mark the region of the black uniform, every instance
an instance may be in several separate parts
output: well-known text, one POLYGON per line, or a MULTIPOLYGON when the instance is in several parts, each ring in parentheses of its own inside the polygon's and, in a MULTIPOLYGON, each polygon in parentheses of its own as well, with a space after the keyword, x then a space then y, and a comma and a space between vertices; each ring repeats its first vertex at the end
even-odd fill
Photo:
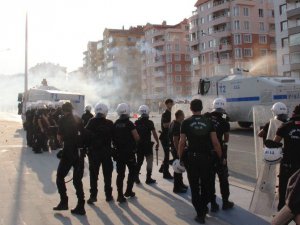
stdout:
POLYGON ((37 110, 36 110, 34 118, 34 125, 33 129, 34 133, 33 150, 36 153, 41 153, 43 149, 43 151, 48 151, 48 143, 47 133, 48 125, 45 119, 46 115, 45 116, 45 112, 43 109, 39 109, 37 110), (43 129, 43 131, 39 125, 39 121, 41 124, 43 129))
POLYGON ((60 118, 58 125, 58 135, 62 136, 64 145, 61 159, 57 171, 57 175, 56 182, 60 196, 62 201, 67 201, 67 191, 65 183, 65 178, 72 167, 73 167, 73 184, 76 190, 76 194, 78 199, 78 203, 82 206, 84 205, 84 194, 82 181, 84 170, 84 153, 79 150, 83 145, 83 137, 84 131, 81 119, 79 117, 69 114, 60 118))
POLYGON ((84 127, 88 124, 89 120, 94 117, 92 113, 90 111, 86 111, 82 116, 82 118, 81 118, 83 122, 84 127))
POLYGON ((283 138, 284 140, 283 157, 280 164, 279 185, 279 198, 278 211, 285 205, 285 197, 288 181, 291 176, 300 168, 300 116, 291 118, 289 122, 283 124, 277 131, 276 135, 283 138))
POLYGON ((166 111, 162 114, 161 121, 161 130, 162 130, 161 134, 159 138, 161 142, 164 151, 163 170, 164 175, 169 174, 169 160, 170 144, 169 133, 169 128, 164 128, 163 124, 166 123, 170 123, 171 121, 171 111, 167 110, 164 110, 166 111))
POLYGON ((155 130, 154 124, 153 121, 149 120, 149 117, 140 117, 135 123, 136 128, 138 133, 140 137, 140 140, 137 146, 137 174, 139 174, 142 165, 144 160, 144 158, 146 158, 147 164, 147 178, 148 182, 151 179, 153 162, 153 144, 154 144, 151 140, 151 135, 153 130, 155 130))
POLYGON ((210 136, 211 132, 214 132, 214 127, 212 122, 207 118, 201 115, 195 115, 185 120, 184 120, 181 126, 181 134, 185 134, 187 138, 188 143, 187 154, 185 162, 189 182, 191 190, 192 199, 192 203, 199 217, 204 217, 206 213, 206 209, 209 198, 209 190, 211 159, 211 141, 210 136))
MULTIPOLYGON (((210 189, 211 191, 211 195, 210 200, 212 204, 216 204, 215 185, 215 179, 216 173, 218 176, 220 185, 220 189, 222 197, 223 202, 228 202, 229 197, 230 193, 229 188, 229 183, 228 179, 229 175, 228 170, 228 166, 221 163, 218 157, 215 152, 214 150, 212 153, 213 166, 212 168, 211 185, 210 189)), ((216 112, 212 112, 212 113, 207 114, 212 121, 214 125, 218 140, 222 148, 222 158, 227 160, 227 146, 224 142, 223 140, 224 134, 229 132, 230 130, 230 125, 228 121, 227 116, 226 114, 216 112)))
POLYGON ((90 192, 91 198, 89 199, 95 200, 97 199, 98 187, 97 181, 98 181, 99 170, 102 163, 102 168, 104 179, 104 189, 107 201, 112 199, 112 188, 111 186, 112 180, 113 164, 111 156, 112 143, 113 127, 113 122, 102 117, 96 117, 91 119, 90 119, 86 127, 86 129, 90 138, 89 150, 88 155, 89 162, 90 180, 90 192))
MULTIPOLYGON (((179 159, 177 151, 174 144, 173 137, 180 137, 180 129, 181 123, 175 120, 170 124, 169 129, 169 137, 171 149, 171 153, 172 153, 174 159, 179 159)), ((174 185, 173 192, 178 193, 183 193, 187 191, 187 187, 188 186, 184 185, 183 180, 182 173, 178 173, 174 172, 174 185)))
POLYGON ((25 129, 26 127, 26 133, 27 145, 30 147, 34 146, 33 145, 33 134, 34 130, 32 129, 34 129, 33 125, 34 115, 34 110, 27 110, 25 115, 26 117, 26 124, 25 129))
POLYGON ((126 193, 132 193, 133 186, 134 184, 134 180, 136 176, 136 160, 135 156, 136 148, 136 143, 131 132, 136 129, 133 123, 127 118, 123 118, 125 119, 120 119, 116 120, 114 124, 113 135, 113 142, 116 149, 116 159, 117 165, 116 163, 117 169, 117 188, 119 197, 122 198, 123 196, 123 183, 125 176, 126 166, 128 167, 129 171, 127 183, 127 188, 126 193))

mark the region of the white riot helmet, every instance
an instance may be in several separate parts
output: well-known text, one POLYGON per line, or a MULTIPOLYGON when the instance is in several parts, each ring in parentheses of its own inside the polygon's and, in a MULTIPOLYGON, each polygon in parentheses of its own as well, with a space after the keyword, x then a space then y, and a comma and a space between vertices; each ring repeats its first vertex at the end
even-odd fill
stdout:
POLYGON ((118 105, 116 110, 118 115, 120 116, 123 115, 128 115, 129 117, 130 113, 130 109, 129 105, 125 103, 122 103, 118 105))
POLYGON ((288 110, 285 104, 281 102, 278 102, 276 103, 272 106, 271 111, 273 112, 274 116, 276 116, 284 114, 288 114, 288 110))
POLYGON ((39 102, 38 105, 38 109, 47 109, 46 105, 42 102, 39 102))
POLYGON ((141 105, 138 110, 138 113, 142 116, 149 116, 150 111, 148 106, 146 105, 141 105))
POLYGON ((213 111, 216 112, 225 113, 226 104, 226 100, 222 98, 216 98, 213 102, 213 111))
POLYGON ((53 109, 55 108, 55 103, 51 102, 48 104, 48 108, 53 109))
POLYGON ((265 162, 270 165, 276 164, 280 162, 283 156, 282 149, 281 147, 275 148, 270 148, 266 147, 265 146, 264 151, 263 157, 265 162))
POLYGON ((108 110, 108 109, 107 105, 106 105, 102 103, 97 103, 95 106, 95 114, 101 114, 105 116, 107 116, 108 110))
POLYGON ((91 112, 92 108, 90 105, 88 105, 85 107, 85 111, 87 111, 91 112))
POLYGON ((181 164, 179 159, 178 159, 174 160, 174 161, 172 165, 173 169, 175 173, 182 173, 186 171, 184 166, 181 164))

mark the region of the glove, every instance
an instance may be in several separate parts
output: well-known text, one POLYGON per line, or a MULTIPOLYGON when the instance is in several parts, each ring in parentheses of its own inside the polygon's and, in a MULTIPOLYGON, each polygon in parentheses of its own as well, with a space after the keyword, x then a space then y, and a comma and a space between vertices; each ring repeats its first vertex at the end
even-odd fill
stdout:
POLYGON ((267 139, 265 142, 265 146, 268 148, 280 148, 284 145, 281 143, 279 143, 272 140, 267 139))

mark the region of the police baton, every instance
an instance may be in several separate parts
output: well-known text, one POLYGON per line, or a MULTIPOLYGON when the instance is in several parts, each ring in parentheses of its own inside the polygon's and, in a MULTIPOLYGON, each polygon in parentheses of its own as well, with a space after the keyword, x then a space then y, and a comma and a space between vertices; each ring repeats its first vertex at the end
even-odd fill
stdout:
POLYGON ((158 149, 159 149, 157 145, 155 149, 156 153, 156 163, 158 167, 158 149))

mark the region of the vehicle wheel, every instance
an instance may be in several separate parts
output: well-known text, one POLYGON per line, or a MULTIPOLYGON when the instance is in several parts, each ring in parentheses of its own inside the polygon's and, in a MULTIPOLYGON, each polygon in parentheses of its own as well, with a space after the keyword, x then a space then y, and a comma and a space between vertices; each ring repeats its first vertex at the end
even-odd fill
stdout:
POLYGON ((239 121, 238 123, 240 127, 244 128, 248 128, 253 124, 250 122, 241 122, 239 121))

